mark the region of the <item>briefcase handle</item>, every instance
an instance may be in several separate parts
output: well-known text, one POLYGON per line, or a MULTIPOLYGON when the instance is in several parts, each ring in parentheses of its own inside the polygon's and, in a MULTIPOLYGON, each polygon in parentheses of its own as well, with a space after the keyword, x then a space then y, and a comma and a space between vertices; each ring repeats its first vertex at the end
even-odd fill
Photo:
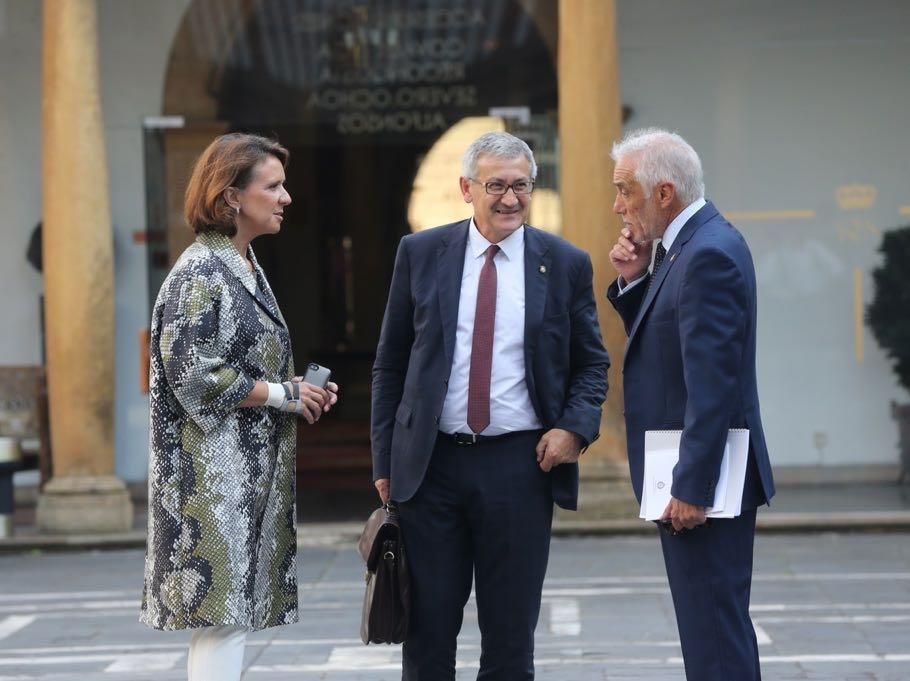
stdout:
POLYGON ((376 559, 381 549, 381 541, 376 541, 380 534, 386 535, 391 533, 397 536, 399 532, 399 519, 398 506, 393 502, 388 502, 375 510, 370 516, 365 526, 358 543, 358 551, 367 566, 375 565, 376 559))

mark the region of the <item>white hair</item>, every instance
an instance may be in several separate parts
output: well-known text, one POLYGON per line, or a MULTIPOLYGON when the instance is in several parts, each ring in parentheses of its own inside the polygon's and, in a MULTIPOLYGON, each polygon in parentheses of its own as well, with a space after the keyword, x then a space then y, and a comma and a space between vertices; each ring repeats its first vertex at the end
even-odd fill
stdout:
POLYGON ((480 156, 488 155, 498 158, 513 159, 523 155, 529 162, 530 179, 536 179, 537 165, 530 147, 521 139, 505 132, 490 132, 481 136, 470 145, 465 152, 462 159, 462 176, 471 178, 475 175, 477 162, 480 156))
POLYGON ((656 185, 661 182, 672 183, 682 204, 687 205, 704 196, 705 191, 701 161, 694 149, 679 134, 658 128, 646 128, 628 132, 619 142, 613 144, 611 155, 615 161, 623 156, 638 155, 635 176, 645 193, 648 197, 656 185))

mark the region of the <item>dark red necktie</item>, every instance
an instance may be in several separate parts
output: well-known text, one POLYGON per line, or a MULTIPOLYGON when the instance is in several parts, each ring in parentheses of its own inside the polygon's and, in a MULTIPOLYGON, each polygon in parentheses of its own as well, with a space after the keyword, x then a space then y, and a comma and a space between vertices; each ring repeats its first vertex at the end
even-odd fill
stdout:
POLYGON ((485 261, 481 270, 478 285, 471 354, 469 379, 467 421, 468 425, 474 433, 481 433, 490 423, 490 388, 497 285, 497 273, 494 258, 499 249, 498 245, 490 245, 485 254, 485 261))

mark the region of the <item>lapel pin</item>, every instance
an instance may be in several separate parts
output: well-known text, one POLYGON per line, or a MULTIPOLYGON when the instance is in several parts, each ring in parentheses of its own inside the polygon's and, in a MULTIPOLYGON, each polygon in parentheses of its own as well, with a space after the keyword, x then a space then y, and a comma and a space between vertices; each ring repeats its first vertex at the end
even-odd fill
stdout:
POLYGON ((673 254, 672 254, 669 260, 670 264, 671 263, 675 260, 677 254, 675 253, 673 254))
POLYGON ((545 274, 547 270, 545 265, 540 265, 539 268, 539 272, 543 274, 545 274))

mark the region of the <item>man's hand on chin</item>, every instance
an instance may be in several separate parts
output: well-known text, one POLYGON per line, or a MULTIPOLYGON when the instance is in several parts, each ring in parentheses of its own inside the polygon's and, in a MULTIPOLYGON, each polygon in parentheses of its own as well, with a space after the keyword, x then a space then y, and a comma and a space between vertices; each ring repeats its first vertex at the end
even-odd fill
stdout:
POLYGON ((537 460, 541 469, 545 472, 549 472, 555 465, 577 462, 583 445, 583 440, 578 434, 564 429, 554 428, 544 433, 541 437, 536 448, 537 460))
POLYGON ((669 520, 677 533, 685 529, 690 530, 706 522, 705 507, 691 504, 675 498, 671 497, 671 501, 666 508, 660 520, 669 520))

